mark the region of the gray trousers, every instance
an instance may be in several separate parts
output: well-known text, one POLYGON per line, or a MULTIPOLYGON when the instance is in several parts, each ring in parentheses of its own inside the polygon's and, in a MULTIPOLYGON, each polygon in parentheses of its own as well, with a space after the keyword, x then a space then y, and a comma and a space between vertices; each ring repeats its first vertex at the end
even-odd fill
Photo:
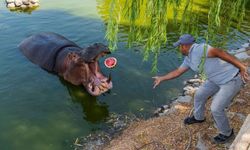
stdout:
POLYGON ((241 81, 240 75, 238 75, 231 80, 225 84, 221 85, 217 85, 214 83, 208 80, 199 88, 195 94, 194 99, 194 117, 198 120, 203 120, 204 118, 205 104, 209 97, 212 96, 211 112, 217 127, 220 133, 224 135, 230 135, 231 131, 227 115, 226 116, 225 108, 229 106, 232 101, 234 97, 240 90, 243 84, 242 79, 241 81))

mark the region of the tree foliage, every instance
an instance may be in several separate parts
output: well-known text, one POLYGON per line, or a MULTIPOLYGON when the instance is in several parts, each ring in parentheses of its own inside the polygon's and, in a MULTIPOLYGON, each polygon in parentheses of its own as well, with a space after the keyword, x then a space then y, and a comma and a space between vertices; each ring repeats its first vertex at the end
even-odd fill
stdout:
POLYGON ((106 39, 108 40, 110 49, 115 50, 116 49, 120 31, 126 30, 126 40, 129 47, 136 45, 142 46, 144 60, 147 60, 150 54, 154 54, 153 70, 157 70, 157 60, 161 47, 166 44, 170 31, 167 30, 170 28, 176 28, 179 34, 188 33, 192 34, 196 37, 200 36, 204 36, 206 40, 216 45, 222 44, 216 35, 229 32, 233 22, 238 29, 244 18, 245 10, 246 0, 172 0, 98 0, 98 5, 99 11, 107 25, 106 34, 106 39), (201 27, 199 22, 201 17, 206 19, 208 21, 203 24, 207 26, 205 31, 201 32, 201 27), (209 6, 207 8, 203 8, 204 4, 209 6))

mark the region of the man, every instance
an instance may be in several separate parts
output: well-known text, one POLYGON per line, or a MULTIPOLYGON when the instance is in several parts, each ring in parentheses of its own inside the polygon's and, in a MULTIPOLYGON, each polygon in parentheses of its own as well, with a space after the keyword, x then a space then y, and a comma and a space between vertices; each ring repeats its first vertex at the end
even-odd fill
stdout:
POLYGON ((207 100, 210 96, 213 96, 211 107, 211 112, 217 127, 219 131, 219 134, 213 138, 213 142, 218 144, 221 143, 225 143, 234 138, 234 133, 232 128, 230 128, 229 122, 227 116, 225 112, 225 108, 229 106, 230 103, 234 97, 239 91, 242 86, 243 82, 247 81, 249 76, 248 73, 247 66, 245 66, 238 60, 235 57, 220 49, 211 47, 210 45, 204 43, 200 44, 195 43, 195 39, 189 34, 183 34, 179 39, 174 45, 175 47, 179 46, 181 52, 185 57, 183 62, 181 66, 177 69, 163 76, 158 76, 152 77, 155 79, 153 89, 157 86, 163 81, 172 79, 177 77, 181 75, 185 72, 190 68, 195 72, 199 72, 199 70, 203 70, 207 78, 207 79, 200 88, 196 91, 194 98, 194 109, 193 116, 188 117, 184 120, 184 124, 188 125, 196 123, 200 123, 205 121, 204 112, 205 108, 205 104, 207 100))

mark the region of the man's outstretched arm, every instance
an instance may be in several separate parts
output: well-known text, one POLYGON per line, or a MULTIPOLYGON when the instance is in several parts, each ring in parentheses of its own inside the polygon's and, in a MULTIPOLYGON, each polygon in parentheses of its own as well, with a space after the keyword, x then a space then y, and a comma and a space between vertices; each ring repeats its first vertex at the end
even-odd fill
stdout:
POLYGON ((246 82, 246 81, 250 79, 249 78, 247 66, 246 66, 238 60, 238 59, 224 51, 220 49, 216 48, 210 48, 208 52, 208 57, 218 57, 232 64, 238 68, 239 68, 241 76, 243 81, 246 82))
POLYGON ((153 87, 154 88, 160 84, 160 82, 167 80, 173 79, 181 75, 186 72, 189 68, 185 67, 179 67, 179 68, 170 72, 163 76, 159 76, 151 77, 155 79, 153 87))

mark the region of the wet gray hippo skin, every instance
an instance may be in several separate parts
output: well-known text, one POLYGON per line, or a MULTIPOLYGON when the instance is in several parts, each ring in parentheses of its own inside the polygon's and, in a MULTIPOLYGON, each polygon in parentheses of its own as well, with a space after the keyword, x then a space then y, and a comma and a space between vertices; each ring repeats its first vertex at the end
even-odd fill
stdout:
POLYGON ((97 96, 107 91, 112 88, 112 84, 111 79, 106 77, 102 74, 98 63, 98 59, 103 56, 110 53, 108 47, 100 43, 96 43, 86 48, 82 48, 77 45, 73 42, 58 34, 54 33, 40 33, 29 37, 22 41, 19 45, 21 51, 29 60, 38 65, 47 71, 56 73, 61 76, 66 80, 75 85, 83 85, 88 92, 93 96, 97 96))

